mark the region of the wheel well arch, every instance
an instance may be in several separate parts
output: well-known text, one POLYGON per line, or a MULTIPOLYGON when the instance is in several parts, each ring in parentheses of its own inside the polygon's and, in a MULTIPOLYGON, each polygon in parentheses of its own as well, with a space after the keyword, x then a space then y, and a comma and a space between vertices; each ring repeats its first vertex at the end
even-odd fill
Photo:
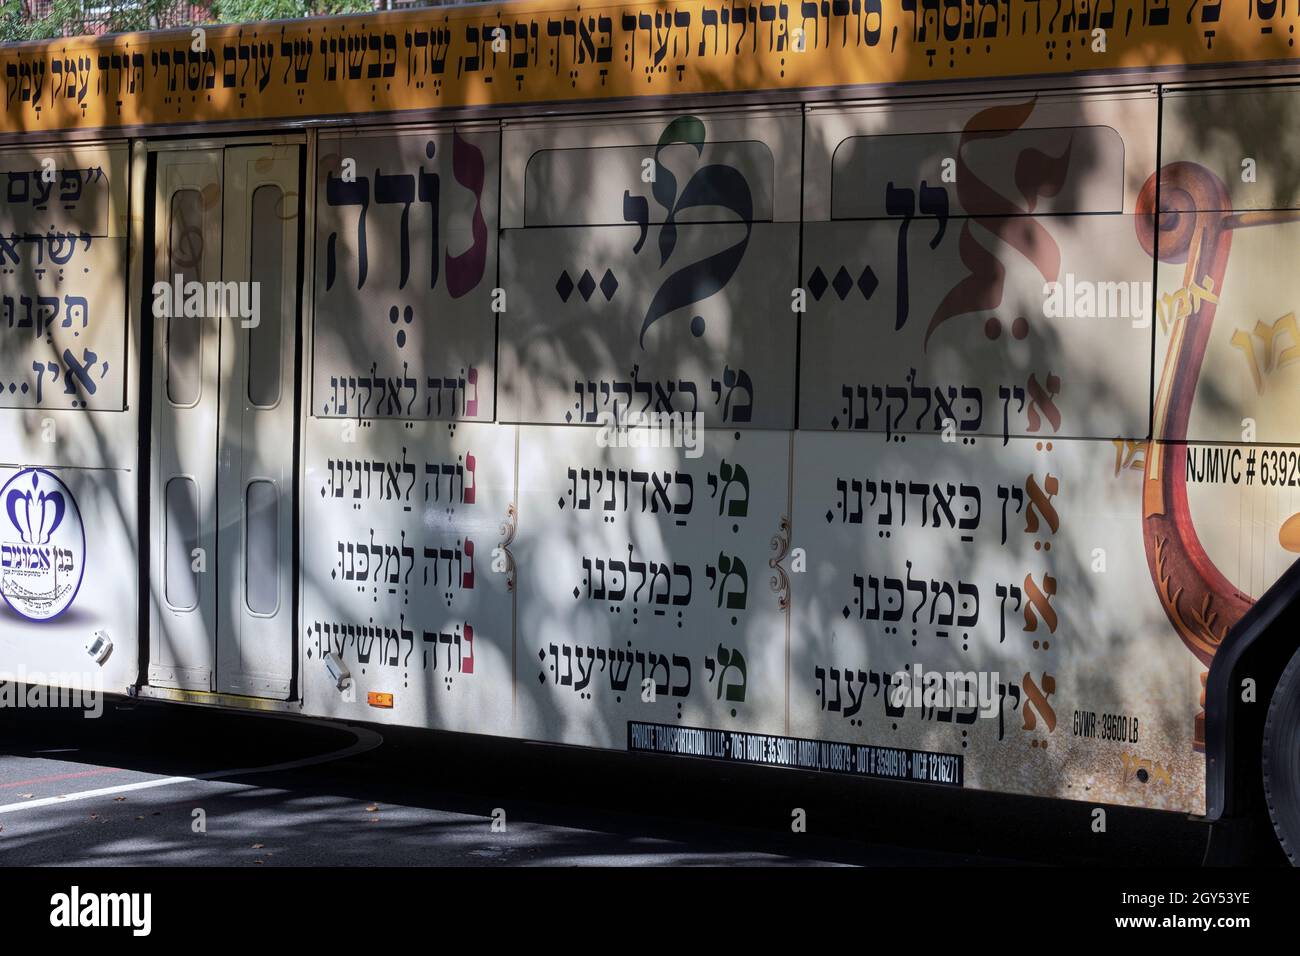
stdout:
POLYGON ((1205 721, 1206 759, 1206 815, 1210 820, 1249 814, 1264 807, 1260 766, 1263 730, 1269 702, 1283 668, 1300 646, 1300 559, 1271 586, 1229 632, 1214 655, 1206 683, 1205 721), (1255 680, 1255 699, 1250 702, 1242 701, 1242 681, 1255 680))

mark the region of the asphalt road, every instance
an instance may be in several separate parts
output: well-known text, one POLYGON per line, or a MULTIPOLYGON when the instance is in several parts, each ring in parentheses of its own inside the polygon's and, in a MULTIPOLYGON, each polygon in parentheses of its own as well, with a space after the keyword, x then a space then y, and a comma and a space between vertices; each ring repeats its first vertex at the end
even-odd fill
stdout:
POLYGON ((0 866, 240 865, 257 866, 410 865, 953 865, 1019 862, 1194 865, 1204 854, 1208 828, 1181 815, 1109 808, 1106 834, 1091 832, 1091 806, 653 756, 606 753, 485 738, 217 712, 194 707, 141 703, 90 720, 56 711, 0 711, 0 866), (794 808, 805 811, 806 833, 790 830, 794 808))

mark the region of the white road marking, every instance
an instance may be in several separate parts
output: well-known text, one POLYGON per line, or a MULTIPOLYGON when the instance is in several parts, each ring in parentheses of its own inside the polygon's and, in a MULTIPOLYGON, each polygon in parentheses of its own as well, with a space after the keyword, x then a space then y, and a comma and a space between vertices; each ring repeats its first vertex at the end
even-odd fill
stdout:
MULTIPOLYGON (((384 741, 381 735, 369 729, 331 723, 330 727, 346 729, 353 733, 356 741, 343 749, 316 756, 260 767, 231 769, 190 776, 177 776, 152 779, 113 787, 101 788, 10 804, 0 805, 0 814, 8 813, 94 798, 190 782, 217 780, 231 777, 297 769, 343 759, 373 750, 384 741)), ((289 717, 272 717, 268 714, 268 719, 279 719, 318 725, 325 724, 307 718, 289 717)))

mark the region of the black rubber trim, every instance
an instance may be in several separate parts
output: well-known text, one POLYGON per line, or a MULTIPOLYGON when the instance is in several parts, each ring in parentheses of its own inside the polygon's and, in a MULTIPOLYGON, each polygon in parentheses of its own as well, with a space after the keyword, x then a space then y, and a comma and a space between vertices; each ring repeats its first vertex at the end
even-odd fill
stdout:
POLYGON ((1300 651, 1296 651, 1286 666, 1271 697, 1265 727, 1261 759, 1265 800, 1274 829, 1286 857, 1293 866, 1300 866, 1300 651))
MULTIPOLYGON (((153 247, 156 224, 154 200, 157 174, 157 153, 146 150, 146 170, 143 184, 132 182, 130 189, 144 189, 144 220, 139 235, 141 242, 140 248, 130 248, 130 255, 143 257, 141 288, 139 292, 138 367, 136 374, 138 388, 137 411, 138 446, 137 453, 137 505, 136 528, 137 558, 137 673, 127 692, 132 693, 148 683, 151 634, 151 577, 150 568, 153 525, 151 507, 153 373, 154 324, 151 292, 155 276, 153 247)), ((132 231, 128 247, 137 233, 132 231)), ((133 145, 127 155, 134 157, 133 145)))
POLYGON ((1206 816, 1214 821, 1233 811, 1234 803, 1228 781, 1233 779, 1233 744, 1235 733, 1235 704, 1237 700, 1234 677, 1239 662, 1250 647, 1268 631, 1282 613, 1294 604, 1300 607, 1300 561, 1296 561, 1229 631, 1216 653, 1209 672, 1206 690, 1206 816))

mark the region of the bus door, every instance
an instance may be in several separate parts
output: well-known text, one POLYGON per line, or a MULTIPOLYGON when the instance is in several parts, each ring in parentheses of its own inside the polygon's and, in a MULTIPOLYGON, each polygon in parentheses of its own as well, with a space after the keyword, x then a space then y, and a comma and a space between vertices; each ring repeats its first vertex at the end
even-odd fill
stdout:
POLYGON ((153 322, 153 380, 150 518, 151 623, 148 673, 150 685, 285 700, 291 693, 295 644, 293 546, 296 358, 301 214, 299 185, 302 145, 278 142, 274 145, 217 144, 208 148, 159 148, 155 160, 153 275, 146 301, 153 322))

